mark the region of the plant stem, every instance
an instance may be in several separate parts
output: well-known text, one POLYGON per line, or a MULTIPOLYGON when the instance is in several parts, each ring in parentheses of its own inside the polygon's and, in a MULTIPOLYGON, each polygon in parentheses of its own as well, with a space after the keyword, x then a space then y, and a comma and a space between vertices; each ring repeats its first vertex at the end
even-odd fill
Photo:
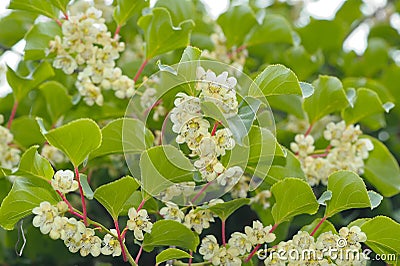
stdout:
POLYGON ((115 219, 114 222, 115 228, 117 232, 118 238, 119 243, 121 247, 122 255, 124 262, 128 261, 127 260, 127 257, 125 247, 123 242, 123 238, 121 237, 121 233, 119 228, 118 219, 115 219))
POLYGON ((81 185, 79 171, 77 167, 74 168, 74 169, 77 181, 78 181, 79 190, 81 198, 83 214, 83 218, 85 226, 87 226, 87 212, 85 200, 83 190, 81 185))
POLYGON ((55 19, 55 21, 61 28, 62 24, 61 21, 57 19, 55 19))
POLYGON ((216 132, 218 127, 221 123, 220 121, 216 121, 214 124, 211 134, 211 136, 214 136, 216 132))
POLYGON ((138 264, 138 262, 142 253, 143 249, 143 246, 140 246, 140 248, 135 260, 135 263, 138 264))
POLYGON ((145 59, 141 65, 139 69, 134 77, 133 81, 134 80, 136 82, 140 76, 142 72, 143 71, 145 66, 147 65, 148 61, 148 59, 145 59))
POLYGON ((210 185, 211 185, 212 182, 208 182, 193 198, 191 202, 194 203, 200 196, 208 187, 210 185))
POLYGON ((71 214, 76 216, 81 219, 83 219, 83 216, 80 214, 74 211, 74 209, 70 202, 69 202, 63 193, 62 193, 58 190, 56 190, 56 191, 66 204, 68 205, 69 211, 71 214))
POLYGON ((138 211, 142 209, 146 201, 146 199, 144 198, 139 205, 136 211, 138 212, 138 211))
POLYGON ((149 114, 151 110, 157 106, 162 103, 162 99, 158 99, 156 102, 149 107, 143 111, 143 115, 148 115, 148 112, 149 114))
POLYGON ((15 116, 18 106, 18 101, 16 100, 15 99, 14 104, 12 108, 12 111, 9 118, 7 125, 7 128, 10 129, 12 124, 13 119, 14 121, 15 116))
POLYGON ((117 39, 118 36, 121 28, 121 25, 117 25, 113 38, 116 39, 117 39))
POLYGON ((310 124, 309 128, 307 130, 304 135, 304 136, 308 136, 310 133, 313 127, 313 124, 310 124))
POLYGON ((221 220, 221 226, 222 236, 222 240, 223 246, 226 246, 226 225, 225 220, 221 220))
MULTIPOLYGON (((250 260, 256 253, 261 246, 261 244, 258 244, 249 255, 245 260, 244 262, 246 263, 250 261, 250 260)), ((277 223, 273 225, 269 232, 270 233, 274 232, 278 226, 279 224, 277 223)))
POLYGON ((189 266, 193 265, 192 264, 193 257, 192 254, 193 256, 193 251, 190 251, 190 257, 188 263, 189 266))
POLYGON ((314 236, 314 235, 324 222, 328 217, 326 216, 324 216, 316 226, 312 232, 311 232, 310 236, 314 236))

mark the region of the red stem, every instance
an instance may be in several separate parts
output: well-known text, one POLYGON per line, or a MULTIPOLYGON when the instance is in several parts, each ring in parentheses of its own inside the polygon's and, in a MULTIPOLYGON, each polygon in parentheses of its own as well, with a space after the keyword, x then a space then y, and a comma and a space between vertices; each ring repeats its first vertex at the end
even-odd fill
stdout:
POLYGON ((324 153, 322 154, 314 154, 310 156, 313 158, 324 157, 328 156, 329 153, 324 153))
POLYGON ((309 128, 307 130, 304 135, 304 136, 308 136, 310 133, 313 127, 313 124, 310 124, 309 128))
POLYGON ((194 203, 199 197, 208 187, 212 182, 208 182, 193 198, 191 202, 194 203))
MULTIPOLYGON (((258 244, 249 255, 245 260, 244 262, 246 263, 250 261, 250 260, 255 254, 261 246, 261 244, 258 244)), ((270 233, 274 232, 278 226, 279 224, 277 223, 273 225, 269 232, 270 233)))
POLYGON ((128 230, 128 229, 129 228, 125 227, 122 232, 121 235, 122 239, 125 239, 126 233, 128 230))
POLYGON ((190 257, 188 262, 188 266, 191 266, 192 264, 193 256, 192 258, 193 252, 194 251, 190 251, 190 257))
POLYGON ((149 113, 150 113, 151 110, 157 106, 162 103, 162 99, 157 100, 154 104, 151 105, 151 106, 144 110, 143 114, 146 115, 149 113))
POLYGON ((221 123, 222 122, 216 121, 214 124, 211 134, 211 136, 214 136, 216 132, 218 127, 221 123))
POLYGON ((116 228, 119 243, 121 247, 122 254, 124 262, 128 261, 127 260, 127 257, 125 248, 123 243, 123 239, 121 235, 121 233, 119 227, 118 220, 116 220, 118 219, 114 220, 115 230, 116 228))
POLYGON ((63 13, 65 20, 69 20, 69 17, 66 11, 65 13, 63 13))
POLYGON ((12 108, 12 111, 9 118, 7 126, 8 129, 12 128, 11 127, 13 119, 14 120, 18 106, 18 101, 16 100, 15 99, 14 104, 12 108))
POLYGON ((55 19, 55 21, 61 28, 62 24, 61 21, 57 19, 55 19))
POLYGON ((146 201, 146 199, 143 199, 139 205, 136 211, 138 212, 141 208, 142 209, 146 201))
POLYGON ((148 59, 145 59, 141 65, 135 76, 133 80, 136 82, 140 76, 142 72, 143 71, 145 66, 147 65, 148 61, 148 59))
POLYGON ((76 179, 78 182, 79 190, 81 198, 83 213, 83 218, 85 226, 87 226, 88 225, 87 220, 87 212, 85 200, 83 190, 81 185, 79 171, 77 167, 74 168, 76 179))
POLYGON ((311 233, 310 236, 313 236, 320 227, 324 222, 327 218, 327 216, 324 216, 317 225, 311 233))
POLYGON ((63 193, 62 193, 58 190, 56 190, 56 191, 66 204, 68 205, 69 211, 71 214, 76 216, 81 219, 83 219, 83 216, 80 214, 74 211, 73 207, 69 201, 67 199, 63 193))
POLYGON ((121 25, 117 25, 117 27, 114 34, 113 38, 116 39, 117 39, 118 36, 121 28, 121 25))
POLYGON ((221 226, 222 236, 222 240, 223 246, 226 246, 226 231, 225 233, 226 229, 225 231, 226 227, 225 220, 221 220, 221 226))
POLYGON ((140 248, 135 260, 135 263, 138 264, 138 262, 142 253, 143 249, 143 246, 140 246, 140 248))

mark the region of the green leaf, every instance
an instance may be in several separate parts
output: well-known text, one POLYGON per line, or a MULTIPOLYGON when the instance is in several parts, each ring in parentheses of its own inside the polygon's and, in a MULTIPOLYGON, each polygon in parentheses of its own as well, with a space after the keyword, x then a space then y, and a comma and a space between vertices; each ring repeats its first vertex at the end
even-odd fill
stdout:
POLYGON ((371 209, 373 209, 379 206, 381 203, 383 199, 383 196, 374 191, 370 190, 368 192, 369 200, 370 198, 371 209))
POLYGON ((3 201, 0 208, 0 226, 7 230, 12 230, 17 222, 21 219, 31 214, 33 208, 38 207, 42 201, 47 201, 51 204, 56 204, 59 200, 58 196, 49 183, 42 179, 38 178, 19 177, 15 181, 11 190, 7 196, 3 201))
POLYGON ((35 145, 26 150, 22 156, 19 164, 18 171, 14 173, 14 175, 21 176, 31 176, 44 179, 45 180, 51 180, 54 174, 54 171, 49 161, 40 155, 39 155, 38 151, 39 146, 35 145))
POLYGON ((357 89, 357 94, 354 102, 352 107, 350 106, 343 110, 342 115, 343 119, 345 120, 347 124, 354 124, 367 117, 377 113, 382 113, 385 111, 382 103, 377 93, 371 90, 363 88, 357 89))
POLYGON ((12 88, 15 100, 19 102, 23 98, 27 95, 29 91, 33 89, 41 83, 46 80, 55 75, 54 71, 52 67, 48 62, 45 61, 39 65, 28 77, 22 77, 17 73, 9 67, 6 74, 7 78, 7 81, 12 88))
MULTIPOLYGON (((367 236, 367 240, 365 244, 378 254, 400 254, 400 224, 388 217, 382 216, 377 216, 365 222, 361 225, 361 229, 367 236)), ((393 263, 393 261, 387 261, 387 263, 393 263)))
MULTIPOLYGON (((337 234, 337 232, 334 226, 330 221, 327 220, 326 219, 314 234, 314 238, 317 239, 320 234, 331 231, 333 234, 337 234)), ((317 218, 310 224, 306 225, 301 228, 301 231, 305 231, 311 233, 317 225, 321 220, 321 218, 317 218)))
POLYGON ((94 196, 94 193, 92 189, 89 184, 87 175, 80 173, 79 175, 79 179, 82 187, 83 193, 86 198, 90 200, 92 200, 94 196))
POLYGON ((11 128, 11 131, 14 137, 14 141, 20 145, 27 148, 31 146, 36 144, 40 145, 44 143, 45 139, 41 133, 38 125, 36 121, 33 117, 26 116, 22 116, 13 120, 11 128))
POLYGON ((150 59, 158 55, 187 46, 189 43, 190 32, 194 26, 193 20, 188 20, 182 21, 176 28, 172 23, 170 14, 166 8, 154 8, 151 13, 143 16, 138 20, 138 24, 144 31, 144 38, 146 42, 146 58, 150 59))
POLYGON ((245 198, 241 198, 239 199, 235 199, 227 202, 221 203, 216 204, 207 208, 210 210, 220 218, 224 221, 234 212, 241 207, 250 203, 250 199, 245 198))
POLYGON ((115 181, 101 186, 96 189, 94 193, 94 198, 102 204, 107 210, 115 221, 123 209, 124 205, 136 190, 138 189, 139 185, 134 178, 129 176, 124 177, 119 179, 115 181))
POLYGON ((390 152, 386 146, 381 142, 373 137, 365 136, 372 141, 374 148, 369 154, 369 156, 365 163, 364 170, 364 175, 365 179, 373 185, 382 195, 386 197, 390 197, 396 195, 400 192, 400 171, 398 163, 394 156, 390 152))
POLYGON ((193 232, 184 225, 178 222, 170 220, 162 220, 155 222, 152 228, 151 233, 145 234, 143 242, 143 249, 147 252, 152 251, 155 247, 166 246, 175 246, 183 248, 190 250, 195 251, 199 243, 199 238, 196 233, 193 232))
POLYGON ((126 153, 133 154, 140 153, 153 145, 154 137, 151 131, 145 127, 145 125, 140 120, 128 118, 122 118, 114 120, 109 123, 101 130, 102 136, 102 142, 100 147, 91 153, 90 157, 93 158, 110 154, 119 153, 126 153))
POLYGON ((195 19, 196 13, 196 8, 193 1, 189 0, 182 0, 178 1, 172 0, 158 0, 155 5, 155 7, 160 7, 168 9, 171 15, 173 23, 176 24, 182 21, 189 19, 195 19))
POLYGON ((69 4, 70 0, 50 0, 51 4, 62 11, 64 13, 66 13, 67 9, 67 5, 69 4))
POLYGON ((196 72, 197 68, 200 64, 199 60, 201 55, 201 50, 195 47, 189 46, 187 47, 186 47, 183 53, 179 63, 177 67, 177 70, 178 74, 183 76, 185 81, 191 81, 196 80, 196 72))
POLYGON ((253 96, 262 96, 258 94, 260 89, 264 96, 289 94, 302 95, 302 91, 298 80, 295 74, 289 69, 282 65, 270 65, 262 72, 256 77, 255 82, 249 89, 249 94, 253 96))
POLYGON ((100 146, 102 139, 101 131, 98 126, 93 120, 89 119, 78 119, 60 127, 43 133, 48 143, 64 152, 68 157, 74 166, 77 167, 87 158, 89 154, 100 146))
POLYGON ((335 77, 329 76, 319 76, 319 78, 312 83, 315 89, 314 94, 304 100, 303 107, 307 114, 310 122, 312 124, 316 122, 321 118, 329 114, 334 112, 343 110, 348 104, 347 98, 340 80, 335 77))
POLYGON ((47 111, 53 123, 57 122, 59 118, 65 114, 72 106, 72 101, 71 96, 68 95, 67 89, 60 83, 56 81, 49 81, 40 85, 39 88, 41 92, 46 100, 47 111))
POLYGON ((145 0, 137 0, 133 1, 129 0, 117 0, 117 5, 114 10, 113 16, 118 25, 121 26, 125 25, 128 20, 132 17, 136 15, 140 15, 143 8, 148 7, 149 3, 149 1, 145 0))
POLYGON ((130 208, 134 207, 136 210, 140 204, 145 198, 145 203, 142 208, 146 209, 149 213, 157 213, 159 210, 157 201, 151 196, 142 191, 138 190, 133 193, 125 203, 120 213, 120 215, 127 215, 130 208))
POLYGON ((176 259, 191 258, 192 256, 186 252, 179 249, 173 248, 169 248, 165 250, 164 250, 156 256, 156 264, 159 264, 166 261, 176 259))
POLYGON ((305 115, 304 111, 302 107, 302 98, 298 95, 275 95, 273 96, 269 96, 268 98, 268 102, 271 107, 275 110, 279 110, 295 116, 301 119, 305 119, 305 115))
POLYGON ((355 173, 351 171, 338 171, 331 174, 328 178, 328 183, 327 190, 330 190, 332 193, 332 197, 327 203, 326 211, 324 216, 330 217, 339 212, 350 209, 357 208, 362 208, 371 207, 370 199, 367 192, 366 187, 362 179, 355 173))
POLYGON ((283 16, 279 15, 271 14, 267 14, 264 18, 262 24, 258 24, 252 28, 246 38, 245 42, 246 46, 251 46, 266 43, 283 43, 292 44, 293 42, 292 31, 291 27, 289 23, 283 16))
POLYGON ((53 19, 58 19, 58 11, 49 1, 45 0, 11 0, 10 4, 8 8, 11 9, 23 10, 43 15, 53 19))
POLYGON ((33 23, 36 17, 37 16, 29 12, 21 11, 13 11, 6 16, 0 17, 0 29, 1 27, 0 36, 0 44, 1 46, 0 51, 0 55, 3 49, 10 48, 23 38, 33 23))
POLYGON ((34 24, 32 28, 27 32, 25 36, 26 44, 24 50, 25 51, 24 56, 24 60, 38 60, 42 59, 46 57, 46 51, 49 47, 49 42, 55 38, 55 36, 62 36, 62 31, 60 26, 56 22, 52 21, 45 22, 41 22, 34 24))
POLYGON ((272 213, 275 223, 278 224, 289 220, 293 217, 300 214, 314 214, 318 211, 319 205, 315 196, 311 188, 308 183, 302 180, 295 178, 287 178, 278 182, 271 187, 271 192, 275 199, 275 203, 272 208, 272 213))
POLYGON ((221 27, 226 37, 226 44, 228 48, 230 48, 235 45, 237 47, 243 44, 246 36, 249 32, 257 23, 256 17, 251 9, 248 5, 240 5, 236 6, 231 6, 226 12, 219 16, 220 17, 216 20, 221 27))
POLYGON ((156 195, 158 194, 168 187, 176 183, 188 181, 193 181, 194 167, 188 158, 178 149, 170 145, 166 145, 164 146, 159 146, 153 147, 143 152, 140 159, 141 178, 141 182, 144 190, 152 195, 156 195))

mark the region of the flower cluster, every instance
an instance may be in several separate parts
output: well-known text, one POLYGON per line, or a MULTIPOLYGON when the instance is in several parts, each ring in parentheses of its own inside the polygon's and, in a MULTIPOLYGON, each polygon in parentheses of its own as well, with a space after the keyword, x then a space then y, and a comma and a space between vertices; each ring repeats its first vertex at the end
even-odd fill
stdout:
POLYGON ((339 234, 333 233, 330 231, 320 234, 316 240, 312 235, 305 231, 300 231, 290 240, 281 242, 267 251, 269 255, 264 261, 265 265, 366 265, 366 260, 361 249, 361 242, 365 242, 367 239, 366 234, 362 232, 358 226, 353 226, 350 228, 344 227, 339 230, 339 234))
POLYGON ((201 91, 198 97, 188 95, 184 93, 178 93, 174 103, 175 107, 171 110, 171 114, 170 118, 173 124, 172 131, 177 133, 176 142, 180 144, 186 144, 191 151, 190 157, 198 157, 194 164, 201 174, 203 180, 209 182, 216 180, 222 186, 235 184, 243 174, 243 169, 237 166, 226 169, 217 158, 225 155, 227 150, 233 149, 235 145, 235 141, 232 133, 229 128, 217 129, 219 123, 217 120, 211 133, 209 131, 210 127, 210 123, 204 116, 201 109, 201 101, 211 102, 218 106, 222 112, 227 117, 231 117, 237 114, 238 110, 238 104, 234 87, 238 81, 233 77, 228 77, 228 73, 224 72, 217 76, 212 70, 205 71, 202 67, 198 67, 197 72, 198 81, 196 88, 201 91))
POLYGON ((70 170, 58 170, 54 175, 51 181, 51 184, 54 190, 58 190, 62 193, 68 193, 74 191, 78 189, 78 183, 79 182, 74 179, 74 173, 70 170))
POLYGON ((254 221, 252 227, 248 226, 245 227, 245 233, 235 232, 231 236, 227 245, 220 247, 216 239, 213 235, 208 235, 203 238, 198 252, 202 255, 204 260, 209 261, 214 265, 242 265, 242 257, 250 253, 253 247, 260 244, 269 243, 273 242, 276 238, 275 234, 271 233, 272 226, 268 226, 264 227, 262 223, 258 221, 254 221))
MULTIPOLYGON (((0 165, 1 167, 10 169, 14 167, 19 163, 20 157, 20 150, 12 146, 13 139, 13 135, 10 131, 10 130, 2 126, 0 126, 0 165)), ((1 115, 2 120, 4 120, 1 115)))
POLYGON ((321 152, 315 151, 314 138, 310 135, 305 136, 301 134, 296 135, 295 140, 290 146, 291 150, 296 153, 308 178, 309 185, 317 185, 320 183, 326 185, 328 180, 328 176, 335 171, 340 170, 350 170, 362 175, 364 168, 364 160, 368 158, 370 150, 373 150, 373 144, 369 139, 363 138, 358 138, 362 135, 359 125, 350 125, 346 126, 345 121, 337 123, 330 122, 323 133, 324 139, 330 142, 329 146, 321 152))
POLYGON ((86 103, 91 106, 95 104, 102 105, 104 100, 101 90, 106 90, 113 89, 115 92, 115 96, 122 99, 131 97, 134 93, 134 81, 128 77, 122 74, 121 69, 115 66, 115 60, 119 58, 119 53, 125 49, 125 45, 116 38, 112 38, 102 17, 102 12, 93 7, 86 9, 86 12, 71 16, 62 25, 62 29, 63 37, 58 36, 50 42, 50 47, 49 51, 56 53, 56 57, 53 63, 54 68, 62 69, 68 76, 76 71, 78 72, 78 78, 75 85, 86 103))
POLYGON ((231 65, 237 69, 236 74, 240 74, 243 70, 243 68, 246 62, 246 58, 248 57, 248 51, 243 47, 239 47, 239 48, 235 46, 229 49, 227 47, 226 42, 226 38, 221 28, 217 27, 216 26, 215 33, 211 34, 211 39, 214 45, 214 50, 212 51, 204 50, 202 54, 203 57, 214 59, 227 64, 231 65))
POLYGON ((153 225, 150 220, 147 211, 144 209, 137 210, 133 207, 129 209, 128 214, 129 219, 127 222, 127 228, 130 230, 134 231, 134 235, 137 240, 143 240, 144 238, 143 232, 145 232, 150 233, 153 225))

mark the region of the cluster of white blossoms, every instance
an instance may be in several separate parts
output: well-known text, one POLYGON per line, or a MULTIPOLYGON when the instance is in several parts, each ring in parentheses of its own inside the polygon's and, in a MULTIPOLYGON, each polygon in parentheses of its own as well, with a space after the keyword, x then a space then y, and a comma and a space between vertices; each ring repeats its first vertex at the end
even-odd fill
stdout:
POLYGON ((211 51, 205 50, 202 52, 202 56, 213 59, 228 64, 232 66, 238 70, 235 74, 239 75, 243 69, 245 63, 248 56, 248 51, 243 47, 239 47, 239 48, 235 46, 229 49, 227 47, 226 42, 226 38, 221 28, 216 26, 215 31, 211 36, 211 39, 214 45, 214 49, 211 51))
POLYGON ((140 104, 143 109, 144 109, 146 114, 150 113, 152 109, 153 111, 153 120, 158 121, 160 117, 164 117, 166 115, 167 111, 165 107, 163 105, 161 99, 157 99, 157 91, 155 87, 160 82, 158 78, 157 77, 153 77, 149 79, 145 77, 143 80, 143 86, 146 88, 140 98, 140 104))
POLYGON ((350 228, 344 227, 340 229, 338 234, 333 233, 330 231, 320 234, 316 240, 312 235, 305 231, 300 231, 290 240, 281 242, 277 245, 268 250, 268 256, 264 261, 265 265, 322 265, 326 266, 331 265, 367 265, 367 259, 361 249, 361 242, 365 242, 367 239, 366 234, 362 232, 358 226, 353 226, 350 228))
POLYGON ((330 122, 323 133, 323 137, 330 142, 329 146, 321 152, 315 150, 314 142, 314 138, 310 135, 305 136, 301 134, 296 135, 295 140, 290 146, 291 150, 297 155, 308 178, 309 184, 313 186, 321 183, 326 185, 328 180, 328 176, 335 171, 340 170, 350 170, 362 175, 364 168, 364 160, 368 158, 370 151, 374 148, 372 143, 369 139, 363 138, 359 138, 362 134, 359 125, 350 125, 346 126, 345 121, 337 123, 330 122))
POLYGON ((41 155, 47 159, 53 164, 56 164, 68 162, 68 159, 66 155, 60 150, 55 147, 50 145, 46 143, 47 144, 44 144, 41 151, 41 155))
POLYGON ((228 73, 224 72, 217 76, 215 73, 210 70, 205 71, 202 67, 198 67, 197 72, 198 81, 196 88, 201 91, 198 97, 188 95, 181 92, 176 95, 177 97, 174 102, 175 107, 170 111, 170 118, 173 124, 172 131, 177 133, 176 142, 180 144, 186 144, 191 151, 190 157, 198 157, 194 164, 201 174, 203 180, 209 182, 216 180, 221 186, 230 185, 235 185, 244 172, 239 166, 234 166, 227 169, 222 165, 218 158, 225 155, 227 150, 232 150, 236 144, 232 133, 229 128, 217 129, 219 122, 217 121, 211 133, 209 132, 210 124, 202 112, 201 107, 201 101, 211 102, 218 106, 225 117, 230 118, 238 113, 238 104, 236 96, 236 92, 234 88, 237 82, 234 77, 228 77, 228 73))
POLYGON ((245 233, 234 232, 229 240, 227 245, 220 247, 216 239, 213 235, 208 235, 203 238, 200 246, 199 251, 205 261, 210 261, 214 265, 224 265, 229 266, 242 265, 242 258, 252 250, 254 246, 273 242, 276 238, 275 234, 271 233, 272 226, 268 226, 264 227, 260 221, 253 221, 252 227, 248 226, 245 227, 245 233))
POLYGON ((90 7, 84 12, 70 17, 62 25, 62 29, 63 37, 58 36, 50 42, 50 46, 49 51, 56 53, 56 57, 53 63, 54 68, 62 69, 68 75, 78 71, 78 78, 75 85, 86 103, 91 106, 95 104, 102 106, 104 100, 102 90, 114 89, 116 97, 122 99, 131 97, 134 93, 134 81, 128 77, 122 74, 122 70, 116 66, 115 60, 119 58, 119 53, 125 49, 124 43, 118 41, 118 38, 113 38, 105 25, 105 21, 102 17, 102 12, 94 7, 90 7))
POLYGON ((153 226, 152 222, 151 222, 146 209, 141 209, 138 211, 134 208, 133 207, 129 209, 128 214, 129 219, 127 222, 127 228, 135 233, 134 234, 134 235, 137 240, 143 240, 144 238, 143 232, 145 232, 150 233, 153 226))
MULTIPOLYGON (((18 164, 20 160, 20 150, 12 146, 13 139, 13 135, 10 131, 10 130, 0 125, 0 167, 6 168, 10 169, 18 165, 18 164)), ((3 116, 1 114, 0 120, 4 120, 3 116)))
POLYGON ((56 190, 64 194, 67 193, 77 190, 79 186, 77 181, 76 181, 74 177, 75 177, 74 173, 70 170, 58 170, 54 175, 51 181, 51 184, 54 190, 56 190))

